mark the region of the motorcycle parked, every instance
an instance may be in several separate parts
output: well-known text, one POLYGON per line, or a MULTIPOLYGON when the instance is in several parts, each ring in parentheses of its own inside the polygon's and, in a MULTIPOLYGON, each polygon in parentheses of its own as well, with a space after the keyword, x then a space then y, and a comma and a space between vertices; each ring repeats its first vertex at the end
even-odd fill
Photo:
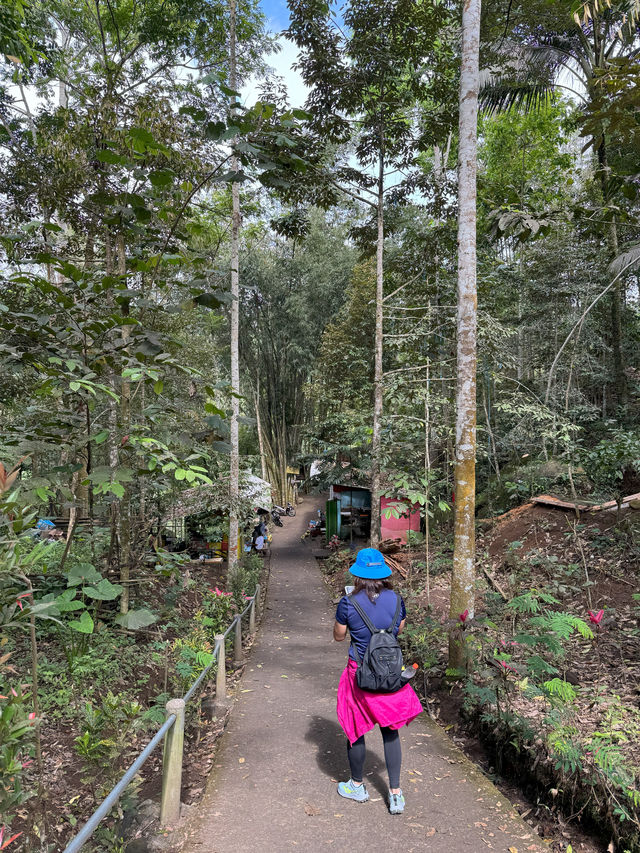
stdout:
POLYGON ((271 517, 274 524, 279 527, 283 527, 282 521, 280 519, 280 514, 277 510, 281 508, 274 506, 271 511, 271 517))

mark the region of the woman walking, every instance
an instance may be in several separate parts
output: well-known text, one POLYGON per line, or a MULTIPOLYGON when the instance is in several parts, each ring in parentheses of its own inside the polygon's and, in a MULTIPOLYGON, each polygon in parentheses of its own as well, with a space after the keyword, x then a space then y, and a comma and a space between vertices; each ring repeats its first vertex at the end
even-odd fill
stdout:
POLYGON ((362 660, 372 635, 356 607, 356 603, 376 629, 389 629, 393 623, 392 632, 396 637, 404 627, 406 619, 406 609, 401 596, 394 592, 390 581, 391 571, 385 563, 383 555, 377 549, 365 548, 360 551, 349 572, 356 578, 353 596, 344 596, 338 604, 333 632, 334 641, 343 641, 349 630, 351 638, 348 663, 342 674, 338 688, 337 705, 338 719, 348 740, 347 752, 351 773, 350 780, 338 784, 338 793, 346 798, 366 803, 369 797, 363 778, 366 751, 364 735, 378 724, 381 730, 389 782, 389 810, 391 814, 403 813, 405 802, 400 785, 401 751, 399 729, 410 722, 422 712, 422 706, 413 688, 407 683, 394 693, 377 693, 361 690, 356 683, 358 661, 362 660))

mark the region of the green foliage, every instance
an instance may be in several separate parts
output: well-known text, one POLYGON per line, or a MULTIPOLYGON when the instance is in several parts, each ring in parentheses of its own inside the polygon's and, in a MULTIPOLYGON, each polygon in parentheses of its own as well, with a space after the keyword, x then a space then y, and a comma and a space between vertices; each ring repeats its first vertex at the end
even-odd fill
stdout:
POLYGON ((554 678, 544 682, 542 686, 546 693, 553 699, 558 699, 563 703, 573 703, 576 697, 576 692, 572 685, 560 678, 554 678))
POLYGON ((602 440, 583 455, 583 463, 590 477, 602 491, 610 493, 617 501, 623 496, 623 478, 626 471, 640 473, 640 432, 635 432, 618 429, 612 431, 608 437, 602 440))
POLYGON ((130 610, 125 614, 118 614, 115 618, 115 623, 129 630, 137 630, 148 627, 156 622, 158 617, 146 608, 142 608, 137 610, 130 610))
POLYGON ((178 689, 182 694, 186 692, 196 678, 212 663, 214 659, 212 642, 208 638, 208 634, 204 625, 200 625, 184 638, 176 638, 171 647, 174 663, 178 689))
POLYGON ((444 635, 443 630, 439 623, 427 615, 421 624, 415 624, 409 620, 401 636, 405 660, 407 664, 413 661, 418 662, 422 670, 427 674, 438 664, 441 646, 444 635))
MULTIPOLYGON (((121 762, 135 735, 144 726, 143 709, 138 702, 130 700, 122 694, 114 694, 109 690, 98 706, 88 701, 84 707, 82 733, 75 738, 74 747, 83 762, 86 774, 85 781, 90 786, 95 798, 101 798, 106 794, 121 775, 121 762)), ((127 789, 127 799, 131 799, 136 787, 135 783, 127 789)))
POLYGON ((25 790, 22 783, 23 772, 30 763, 29 756, 33 754, 33 714, 29 715, 27 702, 29 696, 24 693, 21 686, 13 687, 5 682, 2 688, 7 691, 7 695, 0 696, 0 812, 3 822, 10 824, 21 804, 32 795, 29 790, 25 790))
POLYGON ((194 615, 195 622, 200 622, 205 629, 208 640, 213 645, 215 636, 225 632, 238 609, 232 594, 223 592, 217 589, 209 590, 203 599, 203 610, 194 615))
POLYGON ((239 610, 243 610, 246 605, 246 598, 253 595, 257 584, 260 580, 261 574, 264 567, 264 558, 256 554, 245 554, 230 579, 232 593, 234 602, 239 610))

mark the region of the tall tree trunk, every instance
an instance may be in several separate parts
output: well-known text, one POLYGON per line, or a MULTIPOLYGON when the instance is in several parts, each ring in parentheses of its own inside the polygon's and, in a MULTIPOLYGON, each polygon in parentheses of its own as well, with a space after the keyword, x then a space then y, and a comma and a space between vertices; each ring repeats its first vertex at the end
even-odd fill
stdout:
POLYGON ((384 217, 383 212, 384 190, 384 147, 381 135, 379 162, 377 212, 376 289, 375 350, 374 373, 374 402, 372 444, 371 483, 371 547, 378 547, 380 539, 380 519, 381 473, 380 461, 381 451, 381 423, 383 408, 383 381, 382 366, 383 344, 383 281, 384 217))
MULTIPOLYGON (((238 560, 238 535, 239 531, 238 516, 239 492, 239 397, 240 391, 239 368, 239 238, 241 221, 240 214, 239 185, 237 181, 233 181, 231 187, 232 198, 231 253, 230 271, 231 277, 230 334, 230 365, 232 400, 232 406, 230 428, 230 471, 229 494, 230 511, 229 520, 228 570, 230 577, 236 572, 238 560)), ((229 52, 230 70, 229 77, 230 87, 235 93, 237 84, 236 61, 236 0, 230 0, 230 33, 229 52)), ((231 172, 238 172, 238 158, 234 152, 231 162, 231 172)), ((236 96, 231 94, 231 116, 235 115, 237 107, 236 96)))
MULTIPOLYGON (((612 405, 624 405, 627 400, 627 383, 622 352, 622 281, 618 279, 611 291, 610 299, 611 313, 611 347, 613 356, 614 392, 611 396, 612 405)), ((607 205, 609 201, 607 149, 604 138, 598 148, 599 176, 603 203, 607 205)), ((616 219, 612 218, 606 227, 606 237, 609 254, 611 260, 617 257, 619 250, 616 219)))
MULTIPOLYGON (((118 403, 120 389, 115 365, 110 376, 110 384, 115 398, 109 397, 107 402, 108 412, 108 456, 111 480, 115 479, 119 461, 118 422, 118 403)), ((108 556, 109 567, 114 568, 118 560, 119 548, 118 540, 119 532, 120 504, 119 500, 113 500, 110 509, 110 540, 108 556)), ((114 271, 113 252, 111 234, 107 226, 105 233, 105 266, 107 275, 113 275, 114 271)), ((89 423, 89 410, 87 410, 87 423, 89 423)), ((87 435, 91 435, 88 429, 87 435)))
MULTIPOLYGON (((430 504, 431 455, 430 454, 431 411, 430 402, 430 361, 427 361, 426 374, 425 415, 425 452, 424 467, 425 489, 425 561, 426 594, 427 606, 431 605, 430 594, 430 518, 429 514, 430 504)), ((429 312, 429 327, 430 325, 430 310, 429 312)))
MULTIPOLYGON (((124 490, 124 494, 120 502, 119 523, 120 565, 120 581, 123 586, 123 592, 120 599, 120 612, 126 614, 129 609, 130 589, 131 549, 131 486, 127 483, 124 490)), ((131 385, 130 380, 123 377, 121 381, 120 422, 123 441, 129 435, 131 420, 131 385)), ((126 274, 126 252, 124 236, 120 234, 117 238, 116 244, 118 275, 124 278, 126 274)), ((123 358, 127 359, 127 345, 130 339, 131 327, 126 324, 122 326, 123 358)), ((129 313, 128 302, 124 302, 122 310, 125 317, 129 313)), ((122 366, 127 366, 125 361, 122 366)))
MULTIPOLYGON (((459 108, 458 213, 458 269, 456 431, 454 530, 454 546, 450 606, 450 615, 455 621, 461 613, 468 611, 468 618, 473 618, 475 598, 475 466, 476 440, 476 349, 477 315, 476 266, 476 186, 477 164, 477 114, 479 79, 479 60, 480 0, 464 0, 462 20, 462 51, 459 108)), ((449 646, 449 666, 459 670, 465 663, 465 648, 459 637, 452 633, 449 646)))
POLYGON ((260 457, 261 467, 261 475, 263 480, 268 480, 263 433, 261 420, 260 405, 260 377, 258 373, 256 381, 255 402, 255 406, 257 430, 260 457))

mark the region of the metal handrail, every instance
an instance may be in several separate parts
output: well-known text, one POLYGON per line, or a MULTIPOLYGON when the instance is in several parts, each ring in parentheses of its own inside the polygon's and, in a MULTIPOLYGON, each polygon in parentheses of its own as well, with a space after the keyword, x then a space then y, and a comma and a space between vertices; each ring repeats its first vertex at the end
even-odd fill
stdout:
POLYGON ((149 743, 105 799, 100 805, 65 849, 64 853, 77 853, 89 839, 104 817, 106 817, 118 800, 120 796, 144 764, 149 756, 158 745, 175 722, 176 716, 171 714, 149 743))
MULTIPOLYGON (((152 753, 172 727, 176 721, 176 714, 170 714, 161 727, 137 758, 83 826, 78 833, 65 848, 64 853, 78 853, 93 834, 102 820, 106 817, 118 801, 121 795, 152 753)), ((215 643, 212 660, 202 672, 181 700, 186 704, 193 695, 219 657, 221 644, 251 608, 261 588, 259 583, 256 590, 243 611, 236 615, 222 637, 215 643)))

